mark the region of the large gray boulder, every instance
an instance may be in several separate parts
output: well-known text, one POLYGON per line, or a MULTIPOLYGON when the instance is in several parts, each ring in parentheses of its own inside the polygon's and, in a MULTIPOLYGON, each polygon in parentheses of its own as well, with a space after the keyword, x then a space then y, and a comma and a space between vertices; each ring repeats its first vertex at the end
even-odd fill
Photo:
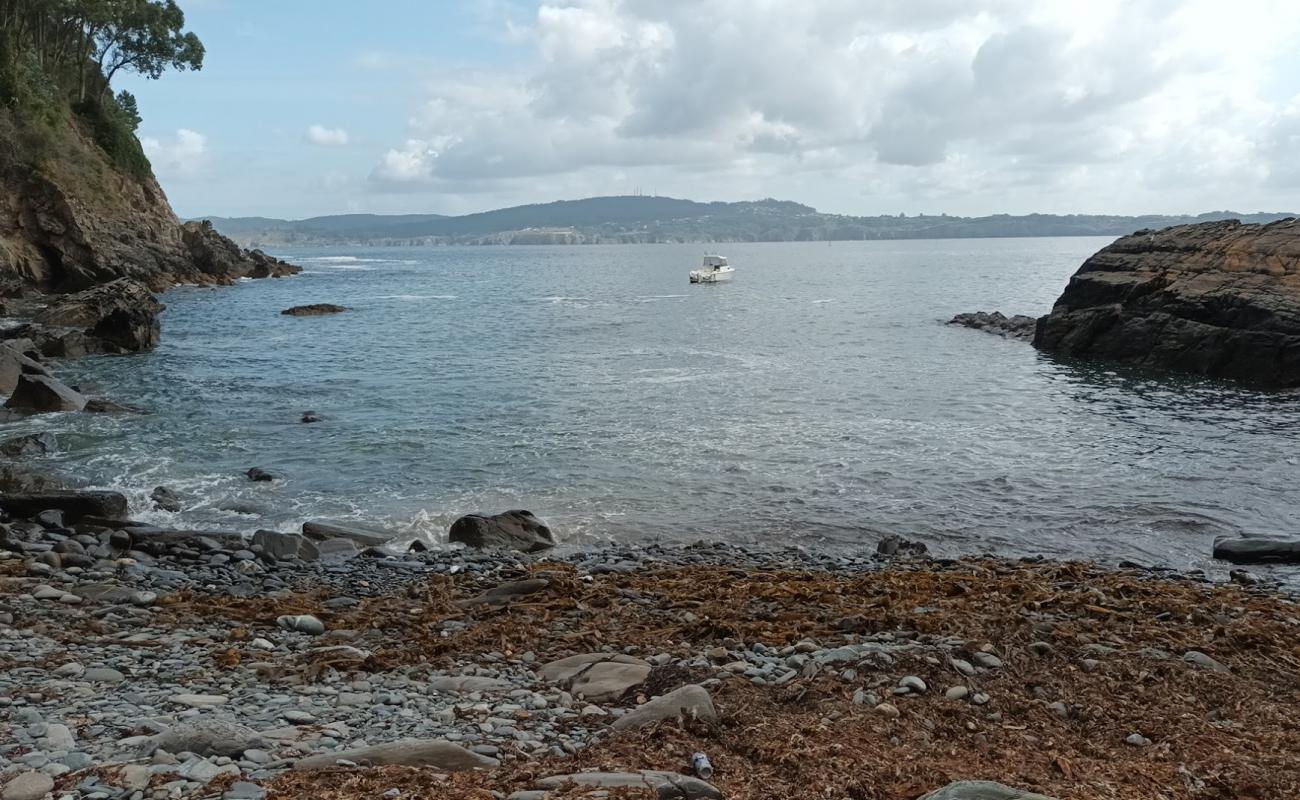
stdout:
POLYGON ((267 530, 257 530, 252 537, 252 544, 261 547, 266 555, 276 560, 293 560, 313 561, 319 559, 320 552, 316 544, 302 535, 298 534, 267 530))
POLYGON ((449 529, 449 541, 462 543, 473 548, 499 548, 530 552, 536 552, 556 546, 555 539, 549 527, 528 510, 511 510, 494 515, 470 514, 457 519, 449 529))
POLYGON ((17 377, 16 385, 4 407, 36 413, 46 413, 72 411, 81 411, 86 407, 88 399, 78 392, 50 376, 35 374, 23 374, 17 377))
POLYGON ((40 324, 78 329, 86 336, 96 341, 103 352, 114 353, 142 352, 154 349, 160 340, 160 324, 159 315, 164 308, 145 285, 129 278, 120 279, 57 299, 37 315, 36 320, 40 324))
POLYGON ((201 717, 183 722, 152 739, 159 749, 172 753, 191 752, 201 756, 223 756, 238 758, 245 750, 263 748, 267 743, 257 732, 246 726, 217 718, 201 717))
POLYGON ((0 394, 11 394, 14 390, 21 375, 47 375, 46 370, 42 365, 16 349, 6 344, 0 344, 0 394))
POLYGON ((925 795, 919 800, 1053 800, 1050 797, 1013 788, 999 783, 987 781, 958 781, 925 795))

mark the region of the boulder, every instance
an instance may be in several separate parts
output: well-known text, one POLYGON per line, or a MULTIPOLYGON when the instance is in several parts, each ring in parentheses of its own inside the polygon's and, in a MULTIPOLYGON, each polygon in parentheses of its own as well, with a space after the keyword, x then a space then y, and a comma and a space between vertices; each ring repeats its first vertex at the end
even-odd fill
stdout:
POLYGON ((1176 226, 1157 231, 1145 230, 1121 238, 1088 259, 1075 274, 1049 314, 1039 319, 1033 343, 1036 348, 1067 356, 1104 359, 1147 367, 1236 379, 1256 384, 1283 387, 1300 386, 1300 218, 1260 225, 1228 221, 1176 226))
POLYGON ((605 653, 593 653, 574 656, 549 663, 540 668, 539 673, 543 680, 556 683, 576 695, 580 695, 592 702, 616 700, 628 690, 645 681, 652 669, 648 662, 629 656, 605 653))
POLYGON ((19 376, 14 390, 5 404, 6 408, 18 409, 38 413, 45 413, 83 410, 87 403, 87 398, 61 382, 49 376, 24 374, 19 376))
POLYGON ((308 316, 318 316, 339 313, 351 310, 346 307, 325 303, 319 303, 292 307, 281 311, 281 315, 286 315, 299 317, 308 316))
POLYGON ((958 781, 925 795, 919 800, 1053 800, 1046 796, 1016 789, 999 783, 984 781, 958 781))
POLYGON ((1243 537, 1219 537, 1214 541, 1213 554, 1214 558, 1240 564, 1265 563, 1300 563, 1300 537, 1241 536, 1243 537))
POLYGON ((303 535, 310 539, 321 542, 336 539, 345 539, 364 547, 380 546, 392 540, 398 534, 383 529, 356 523, 314 520, 302 523, 303 535))
POLYGON ((659 697, 652 699, 624 715, 614 722, 611 727, 615 730, 629 730, 653 724, 661 720, 675 718, 679 716, 712 722, 717 720, 717 714, 708 691, 701 686, 692 684, 677 689, 659 697))
POLYGON ((11 457, 23 457, 44 455, 57 449, 57 441, 54 435, 50 433, 37 433, 8 439, 0 443, 0 454, 11 457))
POLYGON ((388 765, 418 767, 429 767, 449 771, 465 771, 477 769, 491 769, 500 765, 496 759, 478 754, 445 740, 435 739, 407 739, 394 742, 347 750, 327 752, 300 759, 294 763, 294 769, 323 769, 333 767, 341 760, 364 766, 384 766, 388 765))
POLYGON ((0 794, 1 800, 41 800, 54 790, 54 779, 45 773, 34 771, 24 771, 7 780, 0 794))
POLYGON ((100 344, 99 350, 111 353, 143 352, 154 349, 160 340, 160 313, 164 308, 145 285, 129 278, 120 278, 108 283, 57 299, 37 315, 36 320, 39 324, 77 329, 100 344))
POLYGON ((526 552, 536 552, 553 547, 556 543, 553 535, 548 526, 529 511, 521 510, 511 510, 497 515, 470 514, 457 519, 449 529, 449 541, 462 543, 473 548, 496 548, 511 549, 526 552))
POLYGON ((25 355, 20 351, 7 344, 0 344, 0 394, 9 394, 13 392, 21 375, 47 375, 46 370, 40 363, 25 355))
POLYGON ((237 759, 245 750, 263 748, 267 746, 265 741, 256 731, 243 725, 212 717, 199 717, 181 723, 154 737, 153 741, 159 749, 172 753, 191 752, 201 756, 225 756, 237 759))
POLYGON ((971 313, 961 313, 952 318, 947 324, 977 329, 1006 338, 1014 339, 1033 340, 1038 319, 1025 315, 1015 315, 1008 317, 998 311, 990 312, 979 311, 971 313))
POLYGON ((10 493, 0 494, 0 509, 17 518, 30 518, 46 510, 58 510, 62 512, 66 524, 74 524, 88 516, 115 518, 125 517, 127 513, 127 498, 120 493, 105 491, 56 491, 52 492, 10 493))
POLYGON ((319 550, 313 542, 299 534, 265 530, 257 530, 252 537, 252 544, 261 547, 264 553, 276 560, 298 559, 305 561, 317 560, 320 556, 319 550))
POLYGON ((434 691, 451 694, 488 693, 504 693, 515 688, 513 684, 508 681, 482 676, 462 676, 438 676, 430 679, 429 688, 434 691))
POLYGON ((663 771, 643 770, 636 772, 617 773, 613 772, 585 772, 554 776, 538 780, 536 787, 543 790, 560 789, 569 786, 609 788, 636 788, 653 790, 659 800, 722 800, 723 795, 716 787, 694 777, 663 771))

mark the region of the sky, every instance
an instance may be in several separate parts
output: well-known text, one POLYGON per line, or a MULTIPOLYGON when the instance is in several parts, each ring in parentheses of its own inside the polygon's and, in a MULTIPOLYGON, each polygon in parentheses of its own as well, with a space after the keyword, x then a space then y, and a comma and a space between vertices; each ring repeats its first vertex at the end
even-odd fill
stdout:
POLYGON ((202 71, 116 79, 140 101, 142 142, 178 214, 296 218, 337 213, 467 213, 518 204, 636 192, 706 200, 787 199, 842 214, 1196 213, 1212 210, 1300 210, 1300 23, 1300 3, 1288 0, 724 0, 178 0, 208 51, 202 71))

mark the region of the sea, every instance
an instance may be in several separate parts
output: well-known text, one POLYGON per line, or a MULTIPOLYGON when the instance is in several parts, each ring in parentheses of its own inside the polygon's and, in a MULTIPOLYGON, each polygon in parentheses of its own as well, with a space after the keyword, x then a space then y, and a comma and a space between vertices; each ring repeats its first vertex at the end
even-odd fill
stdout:
POLYGON ((862 553, 890 533, 925 542, 934 553, 1081 558, 1226 572, 1209 557, 1215 536, 1300 532, 1300 395, 1058 358, 1020 342, 943 324, 959 311, 1045 314, 1082 260, 1109 242, 1105 237, 703 245, 542 246, 284 249, 274 253, 305 268, 301 276, 215 288, 179 287, 164 294, 163 343, 150 354, 90 358, 58 365, 60 374, 90 393, 144 408, 145 414, 38 416, 11 427, 13 433, 51 429, 61 444, 46 465, 129 496, 135 517, 164 526, 218 530, 297 529, 304 519, 347 519, 390 527, 404 537, 438 544, 460 514, 524 508, 545 519, 565 543, 724 541, 746 546, 862 553), (731 284, 689 285, 687 275, 708 251, 726 255, 737 270, 731 284), (345 304, 346 313, 302 319, 279 314, 286 307, 319 302, 345 304), (181 513, 154 510, 148 496, 161 485, 184 498, 181 513), (244 475, 253 466, 279 479, 255 484, 244 475))

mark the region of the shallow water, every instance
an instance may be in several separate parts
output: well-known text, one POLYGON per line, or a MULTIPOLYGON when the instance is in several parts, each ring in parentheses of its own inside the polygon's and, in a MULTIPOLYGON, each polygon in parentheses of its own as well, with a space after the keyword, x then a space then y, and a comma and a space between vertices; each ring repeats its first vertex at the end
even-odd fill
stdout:
POLYGON ((685 278, 703 253, 697 245, 311 250, 278 253, 306 267, 304 276, 219 289, 179 288, 166 294, 163 344, 150 355, 88 359, 60 367, 66 376, 106 396, 150 408, 150 416, 55 415, 22 424, 60 432, 59 467, 128 493, 141 517, 188 527, 293 528, 305 517, 357 517, 435 539, 463 512, 524 506, 543 516, 569 541, 722 538, 744 543, 859 549, 892 532, 924 540, 941 553, 1041 554, 1205 567, 1215 534, 1294 533, 1300 528, 1300 395, 1256 392, 1216 382, 1159 376, 1056 360, 1020 343, 940 324, 956 312, 984 309, 1041 314, 1077 267, 1105 238, 726 245, 738 275, 734 284, 689 286, 685 278), (147 492, 161 483, 189 498, 180 516, 148 510, 147 492), (354 310, 331 317, 289 318, 278 311, 311 301, 343 303, 354 310), (252 484, 241 474, 255 465, 284 475, 274 484, 252 484), (312 426, 297 421, 308 408, 325 418, 312 426))

